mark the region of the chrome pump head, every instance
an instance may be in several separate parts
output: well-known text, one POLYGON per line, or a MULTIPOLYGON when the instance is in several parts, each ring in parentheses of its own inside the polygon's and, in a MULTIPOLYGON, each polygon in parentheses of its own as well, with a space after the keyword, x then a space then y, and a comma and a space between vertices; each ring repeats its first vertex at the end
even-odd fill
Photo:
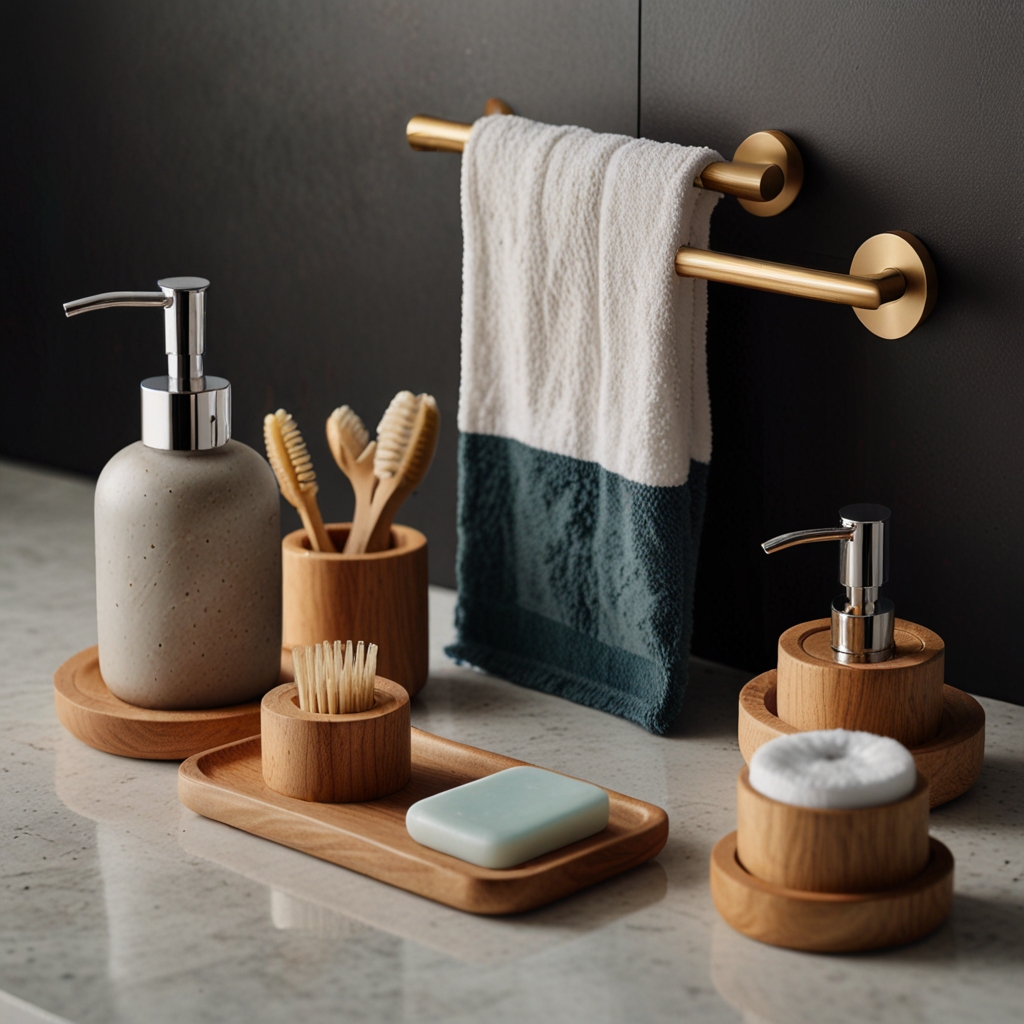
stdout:
POLYGON ((204 364, 207 279, 195 277, 178 277, 158 280, 159 292, 108 292, 65 303, 64 310, 68 317, 90 311, 113 307, 138 307, 163 308, 165 319, 165 348, 168 364, 168 376, 151 377, 141 382, 142 442, 152 448, 177 451, 206 450, 224 445, 230 438, 230 383, 223 378, 204 375, 204 364))
POLYGON ((839 579, 847 593, 833 599, 831 613, 831 644, 836 660, 843 663, 876 662, 887 660, 894 654, 894 607, 891 601, 879 596, 879 587, 888 580, 890 509, 873 504, 852 504, 840 509, 841 527, 813 529, 783 534, 762 544, 764 551, 769 554, 800 544, 836 540, 840 542, 839 579))

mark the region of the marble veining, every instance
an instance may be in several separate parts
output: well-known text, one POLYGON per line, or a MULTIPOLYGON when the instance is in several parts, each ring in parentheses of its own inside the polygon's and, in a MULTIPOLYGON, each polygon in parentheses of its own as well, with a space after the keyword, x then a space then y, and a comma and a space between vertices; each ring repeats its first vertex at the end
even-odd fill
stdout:
MULTIPOLYGON (((627 722, 449 664, 440 652, 451 633, 452 593, 431 591, 431 682, 413 701, 413 724, 445 736, 531 761, 658 803, 669 812, 672 834, 660 858, 638 870, 538 911, 504 920, 466 915, 192 814, 176 800, 176 765, 126 760, 91 750, 63 731, 53 714, 53 668, 96 638, 91 481, 9 463, 0 464, 0 991, 76 1022, 354 1021, 413 1022, 628 1021, 887 1022, 1020 1020, 1024 988, 1024 708, 986 699, 988 739, 984 773, 972 792, 932 813, 932 831, 957 857, 954 909, 948 924, 922 943, 891 952, 847 957, 806 955, 763 946, 734 933, 714 911, 706 879, 713 842, 735 826, 735 775, 742 763, 735 740, 736 698, 745 674, 696 661, 681 723, 668 738, 655 738, 627 722)), ((0 998, 0 1019, 23 1011, 0 998)))

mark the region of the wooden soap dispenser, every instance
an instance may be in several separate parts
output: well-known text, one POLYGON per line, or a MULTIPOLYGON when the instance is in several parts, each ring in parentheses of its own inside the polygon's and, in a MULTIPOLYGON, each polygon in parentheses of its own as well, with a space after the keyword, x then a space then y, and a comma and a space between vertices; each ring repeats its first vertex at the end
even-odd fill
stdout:
POLYGON ((778 667, 751 680, 740 693, 739 744, 746 762, 764 742, 794 732, 841 728, 870 732, 896 739, 910 749, 920 772, 929 782, 931 807, 941 804, 969 790, 980 773, 984 751, 985 712, 973 697, 944 683, 944 643, 938 635, 921 625, 895 617, 893 602, 878 592, 888 578, 891 510, 878 504, 855 504, 841 508, 839 527, 798 531, 777 536, 761 545, 768 554, 804 543, 839 541, 839 579, 846 592, 833 600, 830 618, 801 623, 781 634, 778 647, 778 667))

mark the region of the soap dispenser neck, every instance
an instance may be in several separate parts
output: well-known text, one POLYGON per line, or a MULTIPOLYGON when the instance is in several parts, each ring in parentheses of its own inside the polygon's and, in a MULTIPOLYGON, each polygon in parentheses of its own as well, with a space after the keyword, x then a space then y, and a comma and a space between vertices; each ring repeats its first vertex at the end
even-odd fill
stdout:
POLYGON ((832 540, 840 541, 839 564, 839 580, 847 592, 831 602, 831 644, 836 660, 842 662, 875 662, 887 660, 894 655, 894 607, 891 601, 880 596, 879 589, 889 578, 889 532, 890 510, 884 506, 871 504, 854 504, 840 509, 841 527, 797 531, 781 535, 763 543, 762 548, 769 554, 797 545, 832 540))
POLYGON ((199 278, 170 278, 158 282, 167 301, 165 308, 165 350, 167 355, 169 390, 176 392, 199 392, 205 390, 204 365, 207 281, 199 278))

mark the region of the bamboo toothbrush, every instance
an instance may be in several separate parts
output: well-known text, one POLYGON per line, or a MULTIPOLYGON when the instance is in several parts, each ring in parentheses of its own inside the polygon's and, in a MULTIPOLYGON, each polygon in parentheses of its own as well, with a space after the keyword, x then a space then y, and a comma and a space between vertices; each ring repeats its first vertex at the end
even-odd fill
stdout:
POLYGON ((378 482, 372 499, 368 532, 350 535, 346 553, 385 551, 389 544, 391 527, 398 508, 421 482, 429 469, 436 447, 441 418, 434 398, 426 393, 416 396, 406 390, 394 396, 378 427, 377 445, 374 460, 374 472, 378 482))
POLYGON ((264 433, 268 459, 276 475, 282 494, 298 510, 313 550, 323 552, 336 552, 335 548, 325 529, 316 499, 318 487, 311 459, 300 431, 292 416, 282 408, 275 413, 266 415, 264 422, 264 433))
POLYGON ((300 710, 314 713, 335 715, 355 713, 371 710, 374 704, 374 683, 376 675, 377 646, 360 641, 354 648, 351 639, 343 645, 341 641, 294 647, 292 653, 300 710))
MULTIPOLYGON (((352 530, 350 534, 368 535, 369 519, 373 494, 377 481, 374 471, 374 458, 378 442, 369 440, 369 433, 359 416, 348 405, 336 408, 327 421, 326 430, 329 446, 337 464, 350 480, 355 496, 352 530)), ((348 540, 344 551, 350 552, 348 540)))

